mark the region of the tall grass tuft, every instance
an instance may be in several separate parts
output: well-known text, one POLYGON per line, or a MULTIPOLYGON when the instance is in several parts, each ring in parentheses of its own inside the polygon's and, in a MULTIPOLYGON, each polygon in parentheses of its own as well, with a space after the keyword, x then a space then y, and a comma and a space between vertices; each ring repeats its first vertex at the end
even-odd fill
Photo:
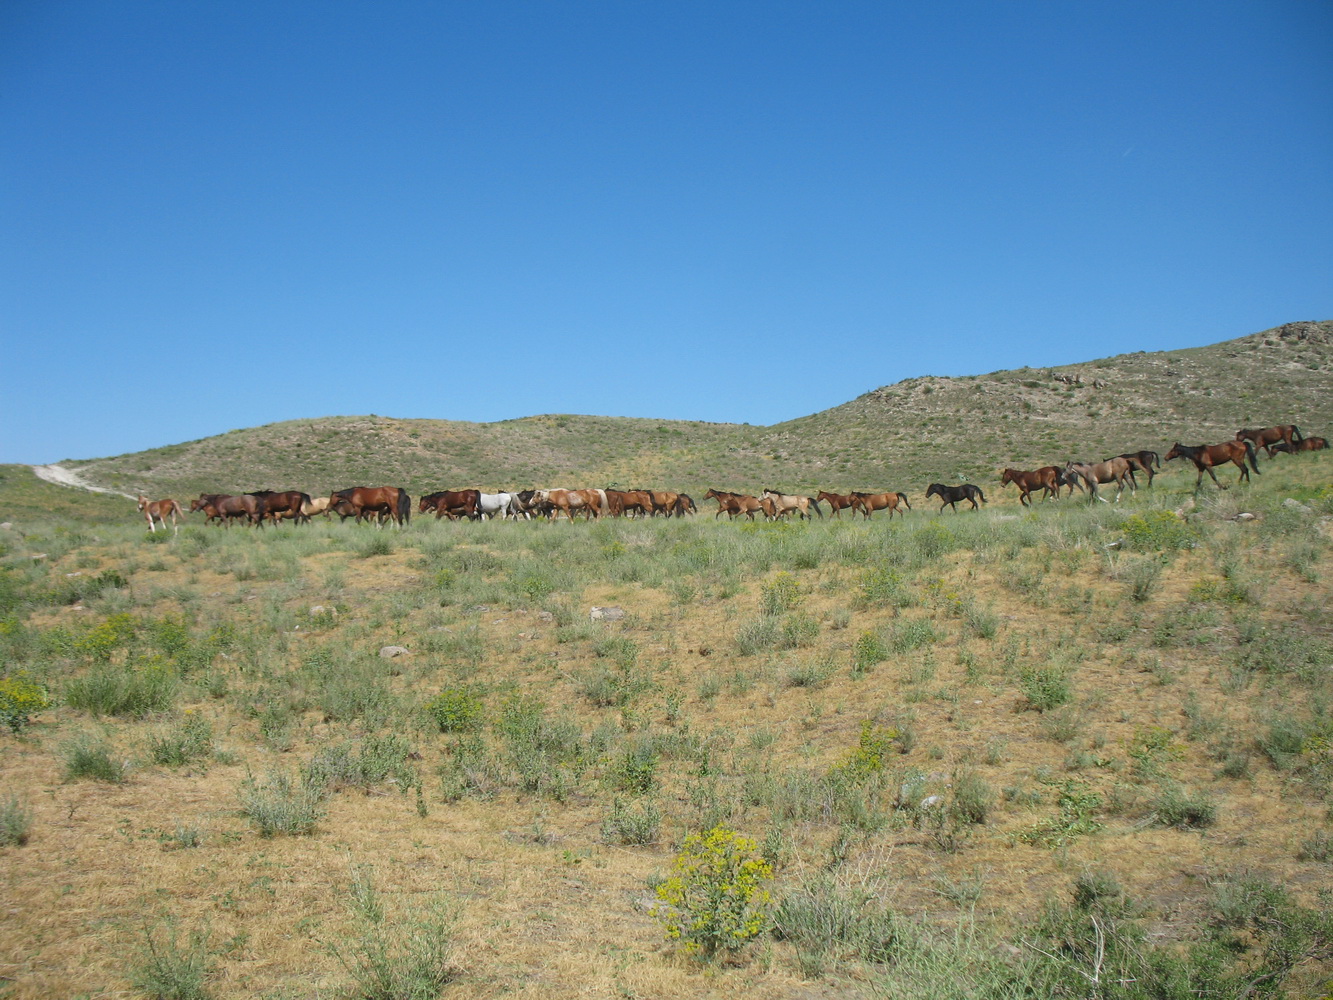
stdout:
POLYGON ((207 1000, 212 995, 205 984, 213 969, 208 943, 210 934, 207 929, 196 929, 183 936, 174 920, 167 919, 157 926, 145 927, 140 953, 130 966, 128 977, 135 988, 153 1000, 207 1000))

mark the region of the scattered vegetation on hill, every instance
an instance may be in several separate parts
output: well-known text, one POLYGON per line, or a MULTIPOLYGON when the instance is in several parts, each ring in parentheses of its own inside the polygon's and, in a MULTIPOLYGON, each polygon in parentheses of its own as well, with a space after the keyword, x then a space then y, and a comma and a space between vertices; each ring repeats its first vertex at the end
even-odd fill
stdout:
POLYGON ((1020 509, 1013 494, 978 512, 860 521, 725 523, 708 518, 568 524, 416 521, 402 533, 328 522, 258 531, 189 527, 151 536, 129 509, 119 526, 53 518, 0 530, 0 854, 7 934, 0 936, 0 970, 14 998, 122 992, 220 997, 669 995, 987 997, 1317 996, 1333 979, 1333 672, 1333 458, 1324 453, 1273 460, 1251 486, 1193 493, 1192 470, 1170 474, 1118 506, 1067 500, 1020 509))

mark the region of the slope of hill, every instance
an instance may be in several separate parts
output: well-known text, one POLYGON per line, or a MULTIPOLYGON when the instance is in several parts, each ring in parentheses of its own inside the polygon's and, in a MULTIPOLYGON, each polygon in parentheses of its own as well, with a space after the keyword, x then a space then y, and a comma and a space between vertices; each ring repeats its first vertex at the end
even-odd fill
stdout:
POLYGON ((769 486, 791 490, 888 488, 918 491, 933 479, 991 481, 1001 466, 1031 467, 1076 458, 1099 458, 1122 451, 1228 439, 1238 427, 1294 422, 1313 434, 1333 427, 1333 321, 1295 323, 1206 347, 1154 353, 1141 352, 1047 369, 1025 368, 967 377, 920 377, 885 386, 832 409, 768 427, 701 422, 567 415, 536 416, 487 424, 364 416, 288 421, 121 456, 71 463, 88 481, 126 492, 187 495, 198 491, 298 487, 317 493, 362 482, 404 483, 412 493, 471 485, 494 488, 540 485, 660 485, 702 492, 706 486, 753 489, 769 486))

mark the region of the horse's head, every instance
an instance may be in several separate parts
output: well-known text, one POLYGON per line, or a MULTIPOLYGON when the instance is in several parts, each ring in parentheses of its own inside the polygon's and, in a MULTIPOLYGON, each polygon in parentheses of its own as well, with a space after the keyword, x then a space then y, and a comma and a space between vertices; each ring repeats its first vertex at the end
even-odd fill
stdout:
POLYGON ((711 488, 704 495, 705 499, 715 499, 720 501, 721 498, 719 493, 715 489, 711 488))
POLYGON ((1164 461, 1169 461, 1177 458, 1184 457, 1185 453, 1183 445, 1177 442, 1172 447, 1168 453, 1164 456, 1164 461))
POLYGON ((140 494, 137 498, 137 507, 140 512, 144 511, 149 502, 148 498, 140 494))

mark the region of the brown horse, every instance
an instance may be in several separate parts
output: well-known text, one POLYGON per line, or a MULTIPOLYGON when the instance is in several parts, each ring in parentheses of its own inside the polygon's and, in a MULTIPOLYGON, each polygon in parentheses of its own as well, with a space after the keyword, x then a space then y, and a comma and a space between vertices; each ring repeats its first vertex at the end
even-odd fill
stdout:
POLYGON ((228 528, 232 520, 244 517, 251 524, 262 528, 265 511, 265 507, 262 499, 249 495, 202 494, 191 505, 191 510, 203 510, 207 516, 207 521, 218 520, 228 528))
POLYGON ((1269 446, 1270 456, 1279 453, 1292 453, 1323 450, 1329 446, 1327 440, 1321 437, 1311 436, 1294 443, 1290 447, 1282 442, 1269 446))
POLYGON ((902 508, 912 509, 905 494, 897 492, 867 493, 854 491, 851 495, 853 499, 852 507, 854 511, 859 509, 868 520, 875 510, 888 509, 890 520, 895 512, 905 518, 905 512, 902 508))
POLYGON ((840 495, 821 490, 816 494, 816 500, 828 503, 834 515, 840 518, 840 510, 850 508, 856 508, 854 494, 840 495))
POLYGON ((1073 473, 1084 481, 1092 497, 1103 502, 1108 502, 1098 494, 1097 486, 1114 482, 1117 486, 1116 502, 1119 502, 1125 486, 1129 484, 1132 492, 1136 492, 1136 483, 1133 477, 1133 470, 1128 459, 1121 457, 1117 457, 1097 463, 1067 463, 1065 469, 1066 473, 1073 473))
POLYGON ((1019 487, 1021 504, 1031 506, 1029 498, 1031 493, 1037 490, 1045 490, 1045 498, 1049 499, 1053 493, 1058 500, 1060 486, 1058 466, 1050 466, 1031 471, 1024 471, 1007 468, 1002 471, 1001 480, 1002 487, 1012 483, 1019 487))
POLYGON ((563 489, 536 490, 536 498, 538 502, 546 502, 552 505, 551 517, 554 521, 562 511, 572 523, 575 512, 582 511, 588 519, 599 518, 604 514, 610 514, 610 509, 605 491, 600 489, 567 490, 563 489))
POLYGON ((387 514, 400 528, 410 522, 410 497, 406 490, 398 487, 384 486, 380 487, 355 487, 335 492, 330 495, 329 506, 336 508, 344 501, 353 508, 359 520, 368 513, 387 514))
POLYGON ((263 501, 266 517, 275 522, 281 518, 294 519, 300 524, 309 520, 302 512, 305 505, 309 504, 311 499, 309 495, 295 490, 278 492, 265 490, 252 492, 245 495, 256 497, 263 501))
POLYGON ((762 505, 756 497, 742 494, 730 493, 710 488, 705 495, 705 499, 715 499, 719 505, 719 509, 715 515, 715 519, 724 512, 728 513, 730 519, 734 519, 738 514, 746 514, 753 522, 755 513, 763 511, 762 505))
POLYGON ((166 517, 170 516, 173 528, 173 534, 178 534, 177 517, 184 518, 185 512, 179 503, 173 499, 167 498, 155 501, 149 501, 146 496, 138 495, 137 500, 138 510, 145 516, 150 526, 150 531, 156 533, 155 520, 161 522, 165 531, 166 517))
POLYGON ((1249 471, 1246 467, 1246 459, 1255 473, 1261 472, 1257 466, 1255 446, 1249 439, 1226 442, 1215 445, 1186 446, 1177 442, 1165 457, 1165 462, 1185 457, 1194 463, 1198 471, 1196 490, 1200 489, 1203 472, 1207 472, 1219 488, 1225 488, 1218 481, 1212 468, 1231 462, 1241 470, 1237 481, 1250 481, 1249 471))
POLYGON ((434 509, 437 520, 446 516, 452 521, 463 515, 473 520, 477 515, 480 502, 480 491, 476 489, 466 489, 455 491, 442 491, 424 496, 419 500, 419 513, 425 513, 434 509))
POLYGON ((1235 436, 1236 441, 1248 440, 1253 442, 1256 448, 1263 447, 1272 458, 1272 446, 1279 442, 1284 443, 1290 451, 1294 444, 1300 442, 1304 436, 1296 425, 1277 425, 1260 429, 1240 429, 1235 436))

